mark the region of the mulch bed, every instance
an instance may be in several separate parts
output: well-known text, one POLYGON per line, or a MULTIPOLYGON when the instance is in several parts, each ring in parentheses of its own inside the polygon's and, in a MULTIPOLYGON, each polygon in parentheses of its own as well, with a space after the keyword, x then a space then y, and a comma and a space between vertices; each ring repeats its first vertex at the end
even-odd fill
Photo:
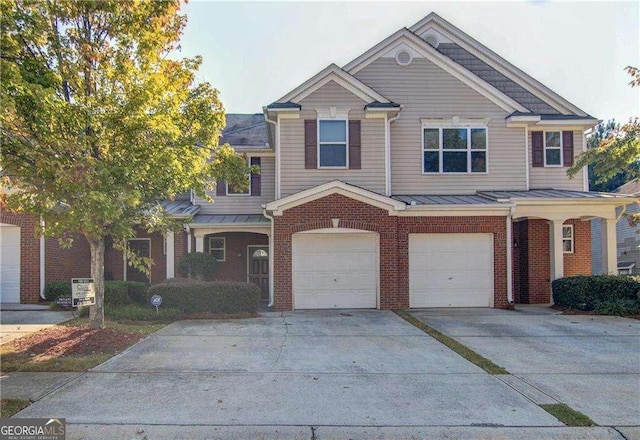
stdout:
POLYGON ((55 326, 12 341, 7 344, 17 352, 26 353, 33 357, 37 357, 43 360, 48 358, 74 355, 111 354, 124 350, 141 339, 145 335, 138 333, 127 333, 110 328, 106 328, 101 330, 90 328, 86 326, 77 327, 55 326))
MULTIPOLYGON (((562 312, 566 315, 586 315, 601 316, 605 315, 599 315, 594 311, 583 311, 569 308, 555 305, 554 304, 551 308, 562 312)), ((628 318, 640 320, 640 313, 635 315, 627 315, 623 317, 628 318)))

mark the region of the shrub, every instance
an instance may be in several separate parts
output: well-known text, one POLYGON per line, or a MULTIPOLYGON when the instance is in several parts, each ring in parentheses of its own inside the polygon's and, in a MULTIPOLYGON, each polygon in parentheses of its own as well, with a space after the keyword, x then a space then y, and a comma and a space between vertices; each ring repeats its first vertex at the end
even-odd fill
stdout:
POLYGON ((610 275, 595 275, 593 276, 579 276, 563 278, 553 281, 552 286, 554 302, 557 305, 579 310, 587 311, 596 310, 600 304, 605 303, 621 301, 631 301, 637 303, 640 292, 640 282, 634 277, 610 275))
MULTIPOLYGON (((179 319, 182 314, 181 310, 174 308, 160 306, 157 313, 155 307, 150 305, 132 304, 121 305, 105 307, 105 317, 114 320, 121 321, 125 320, 136 321, 173 321, 179 319)), ((81 307, 78 314, 82 317, 87 317, 89 314, 89 307, 81 307)))
POLYGON ((596 306, 595 310, 597 314, 604 315, 624 316, 627 315, 637 314, 639 310, 639 306, 638 301, 631 300, 627 299, 616 299, 614 300, 608 300, 600 303, 596 306))
POLYGON ((105 293, 104 296, 104 301, 105 305, 123 305, 130 304, 131 301, 128 295, 128 289, 127 282, 123 281, 105 281, 104 286, 105 293))
POLYGON ((69 280, 68 282, 62 281, 53 281, 47 283, 45 287, 44 294, 47 301, 55 301, 58 297, 63 296, 71 297, 72 294, 71 283, 69 280))
POLYGON ((178 262, 178 270, 181 276, 201 280, 210 280, 216 269, 216 258, 209 254, 200 252, 196 252, 194 253, 189 253, 178 262))
POLYGON ((147 293, 148 297, 158 293, 163 299, 163 305, 178 308, 186 314, 192 314, 205 312, 230 314, 248 312, 252 313, 256 311, 260 295, 260 288, 254 284, 242 282, 224 281, 207 282, 189 279, 174 278, 150 287, 147 293))

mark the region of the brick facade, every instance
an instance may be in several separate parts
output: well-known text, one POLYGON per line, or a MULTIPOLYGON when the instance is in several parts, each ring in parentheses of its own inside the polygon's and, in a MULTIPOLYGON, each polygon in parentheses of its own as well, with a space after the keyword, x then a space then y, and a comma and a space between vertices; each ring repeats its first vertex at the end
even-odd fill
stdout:
POLYGON ((20 303, 37 303, 41 300, 40 295, 40 238, 36 231, 39 222, 37 217, 29 214, 19 214, 6 211, 0 211, 0 223, 15 225, 20 227, 20 303))
POLYGON ((64 281, 69 282, 73 278, 91 277, 91 269, 90 265, 91 257, 89 245, 84 236, 76 235, 70 248, 60 247, 58 238, 50 238, 46 239, 45 250, 45 282, 58 281, 64 281))
POLYGON ((269 243, 267 235, 254 233, 221 233, 219 234, 210 234, 205 236, 204 241, 204 251, 209 253, 209 237, 225 237, 225 262, 217 262, 216 272, 213 278, 215 280, 225 280, 247 282, 247 250, 248 246, 268 246, 269 243))
MULTIPOLYGON (((155 284, 166 280, 166 256, 164 253, 164 236, 158 232, 150 234, 145 231, 137 231, 136 239, 150 239, 150 258, 154 261, 151 270, 151 284, 155 284)), ((114 248, 111 241, 107 240, 105 248, 105 280, 123 280, 125 267, 123 256, 122 252, 114 248)))
POLYGON ((380 245, 380 309, 409 308, 409 284, 408 239, 410 233, 494 233, 494 307, 509 307, 506 289, 506 224, 505 217, 406 217, 390 216, 387 211, 337 194, 333 194, 308 203, 286 210, 282 216, 275 217, 274 228, 275 235, 274 246, 275 272, 274 276, 275 306, 277 310, 292 310, 292 235, 298 232, 333 227, 332 219, 340 218, 339 227, 371 231, 379 233, 380 245))

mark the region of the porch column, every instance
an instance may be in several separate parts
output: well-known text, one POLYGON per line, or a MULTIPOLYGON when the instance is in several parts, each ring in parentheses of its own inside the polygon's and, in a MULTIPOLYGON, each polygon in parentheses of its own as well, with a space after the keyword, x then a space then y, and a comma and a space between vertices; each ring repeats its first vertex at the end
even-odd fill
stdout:
POLYGON ((562 227, 565 220, 551 220, 549 224, 550 226, 550 242, 551 264, 551 281, 564 277, 564 256, 562 238, 562 227))
POLYGON ((204 252, 204 238, 205 234, 206 233, 195 230, 197 231, 194 231, 195 241, 195 251, 198 252, 204 252))
POLYGON ((174 235, 174 231, 167 232, 166 239, 166 275, 167 279, 175 277, 175 254, 174 235))
POLYGON ((614 219, 605 219, 601 219, 602 237, 602 266, 604 273, 611 274, 617 274, 617 249, 616 226, 617 221, 614 219))

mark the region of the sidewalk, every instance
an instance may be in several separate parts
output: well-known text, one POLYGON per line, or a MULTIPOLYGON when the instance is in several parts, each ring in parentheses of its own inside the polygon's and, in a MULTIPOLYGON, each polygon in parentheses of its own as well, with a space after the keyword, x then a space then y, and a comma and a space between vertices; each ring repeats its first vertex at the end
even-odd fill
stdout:
POLYGON ((73 318, 72 313, 68 311, 51 311, 47 305, 23 304, 0 304, 0 345, 15 339, 55 325, 73 318))

